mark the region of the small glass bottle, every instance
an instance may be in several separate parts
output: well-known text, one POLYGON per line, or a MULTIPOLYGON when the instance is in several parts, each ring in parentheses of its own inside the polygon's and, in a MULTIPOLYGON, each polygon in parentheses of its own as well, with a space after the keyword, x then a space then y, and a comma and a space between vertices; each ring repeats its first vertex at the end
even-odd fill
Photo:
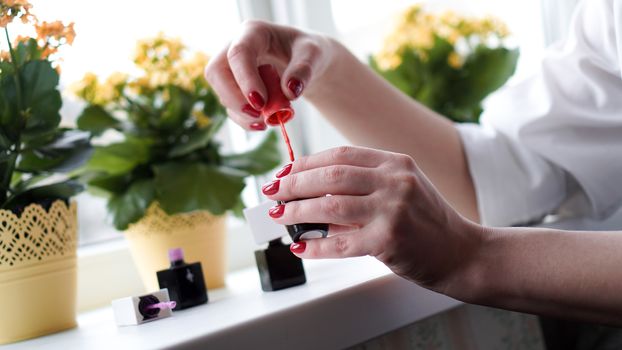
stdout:
POLYGON ((188 264, 184 262, 183 251, 180 247, 168 251, 170 265, 169 269, 158 271, 157 276, 160 288, 167 288, 171 299, 175 301, 177 304, 174 310, 184 309, 190 307, 206 303, 208 299, 207 291, 205 286, 203 273, 200 262, 197 262, 188 264))
POLYGON ((269 241, 268 248, 255 251, 255 256, 258 269, 260 276, 261 285, 263 291, 275 291, 306 283, 306 277, 303 265, 302 260, 291 253, 288 245, 282 244, 281 237, 273 240, 269 241))

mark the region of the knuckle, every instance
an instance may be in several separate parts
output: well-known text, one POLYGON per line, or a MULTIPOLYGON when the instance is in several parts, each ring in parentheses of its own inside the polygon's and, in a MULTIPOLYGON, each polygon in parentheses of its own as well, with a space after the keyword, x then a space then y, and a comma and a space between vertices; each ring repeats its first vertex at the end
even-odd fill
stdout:
POLYGON ((398 165, 406 169, 411 170, 415 170, 416 166, 414 159, 410 156, 405 154, 398 154, 396 157, 396 161, 398 165))
POLYGON ((247 44, 243 42, 238 42, 240 43, 232 44, 230 47, 227 52, 227 58, 230 60, 234 60, 238 58, 239 57, 246 55, 251 56, 253 55, 252 50, 247 44))
POLYGON ((294 71, 296 76, 301 77, 299 78, 307 79, 312 76, 312 64, 308 61, 304 60, 296 63, 293 68, 293 72, 294 71))
POLYGON ((345 175, 345 168, 340 166, 329 166, 331 167, 326 167, 323 171, 323 176, 326 182, 330 184, 333 184, 338 183, 342 181, 345 175))
POLYGON ((335 236, 334 245, 335 253, 340 256, 343 256, 347 255, 350 249, 350 243, 348 237, 347 237, 343 235, 337 235, 339 236, 335 236))
POLYGON ((409 198, 413 196, 417 191, 419 185, 419 181, 414 173, 405 172, 398 174, 394 175, 394 183, 393 185, 397 190, 399 196, 405 198, 409 198))
POLYGON ((338 147, 333 149, 331 155, 332 159, 336 162, 339 162, 343 160, 347 159, 351 156, 354 151, 354 148, 350 146, 340 146, 338 147))
POLYGON ((314 41, 310 40, 308 40, 305 44, 305 49, 310 59, 315 59, 322 55, 322 50, 319 44, 314 41))
POLYGON ((343 218, 346 214, 347 209, 344 202, 338 198, 333 196, 328 197, 324 197, 321 206, 321 210, 325 213, 330 217, 335 218, 343 218))
POLYGON ((256 30, 264 28, 267 26, 267 23, 263 21, 255 19, 247 19, 242 22, 242 26, 245 28, 256 30))
POLYGON ((281 181, 286 181, 285 188, 285 193, 290 195, 296 192, 299 186, 299 175, 295 174, 291 174, 291 175, 287 177, 283 180, 281 181))

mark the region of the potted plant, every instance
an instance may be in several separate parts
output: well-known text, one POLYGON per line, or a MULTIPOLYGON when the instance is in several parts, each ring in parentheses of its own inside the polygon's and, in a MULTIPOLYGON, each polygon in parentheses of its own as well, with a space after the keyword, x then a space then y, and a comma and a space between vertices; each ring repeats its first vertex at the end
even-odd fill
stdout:
POLYGON ((276 134, 272 132, 254 149, 240 154, 222 154, 219 142, 214 137, 226 119, 224 108, 201 75, 209 58, 200 52, 188 57, 184 46, 180 41, 161 35, 137 43, 134 61, 138 73, 134 76, 116 72, 103 81, 93 74, 88 74, 74 88, 75 93, 87 103, 77 122, 79 128, 97 136, 94 154, 85 167, 83 177, 92 191, 107 197, 107 206, 115 227, 125 231, 134 259, 146 287, 150 290, 157 289, 156 271, 168 267, 167 249, 177 247, 183 248, 189 261, 201 261, 207 286, 213 288, 224 285, 225 264, 224 215, 227 211, 239 212, 243 207, 240 196, 245 184, 244 177, 265 173, 281 163, 276 134))
POLYGON ((77 231, 76 204, 69 200, 83 188, 67 172, 81 165, 91 153, 88 133, 59 126, 61 119, 59 112, 62 102, 58 87, 59 78, 57 52, 62 45, 71 44, 75 35, 72 23, 66 26, 61 22, 39 22, 31 13, 32 6, 26 1, 4 1, 0 2, 0 25, 3 29, 8 50, 0 52, 0 296, 0 344, 12 342, 74 327, 76 306, 76 259, 77 231), (10 38, 8 27, 15 19, 34 27, 37 36, 10 38))
POLYGON ((372 68, 403 92, 439 113, 457 122, 478 122, 482 109, 481 104, 485 97, 503 85, 514 72, 519 54, 518 49, 509 49, 505 40, 509 34, 507 27, 499 20, 493 17, 477 18, 461 17, 449 11, 439 15, 427 12, 418 4, 404 11, 393 30, 387 37, 381 50, 369 58, 372 68))

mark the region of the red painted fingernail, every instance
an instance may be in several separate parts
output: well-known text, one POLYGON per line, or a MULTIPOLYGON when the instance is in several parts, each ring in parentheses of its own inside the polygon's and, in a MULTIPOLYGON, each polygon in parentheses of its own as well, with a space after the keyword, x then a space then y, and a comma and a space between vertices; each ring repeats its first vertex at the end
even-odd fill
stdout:
POLYGON ((301 94, 304 87, 304 85, 300 80, 293 78, 289 80, 287 84, 287 88, 297 97, 301 94))
POLYGON ((299 254, 304 252, 306 248, 306 243, 304 242, 297 242, 299 243, 294 243, 290 245, 290 252, 291 250, 294 254, 295 253, 299 254))
POLYGON ((278 218, 282 216, 284 212, 285 206, 286 205, 279 204, 269 209, 269 216, 273 218, 278 218))
POLYGON ((242 111, 250 116, 255 118, 259 118, 261 114, 261 112, 255 109, 249 104, 245 104, 242 109, 242 111))
POLYGON ((259 131, 267 129, 265 124, 256 122, 257 123, 252 123, 250 126, 251 129, 259 131))
POLYGON ((255 109, 260 110, 265 106, 265 102, 262 96, 256 91, 253 91, 249 93, 248 97, 250 102, 253 106, 255 109))
POLYGON ((279 189, 280 184, 280 180, 277 179, 269 183, 262 186, 262 190, 263 194, 268 195, 273 195, 277 193, 279 189))
POLYGON ((278 171, 275 175, 277 178, 281 178, 289 174, 292 168, 292 163, 288 163, 290 164, 285 165, 282 169, 278 171))

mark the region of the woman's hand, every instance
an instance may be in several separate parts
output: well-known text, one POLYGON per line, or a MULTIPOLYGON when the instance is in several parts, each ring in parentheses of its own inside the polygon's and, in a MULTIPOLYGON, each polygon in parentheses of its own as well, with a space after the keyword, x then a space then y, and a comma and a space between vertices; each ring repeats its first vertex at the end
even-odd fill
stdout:
POLYGON ((241 126, 250 130, 263 130, 267 127, 260 117, 260 112, 268 98, 266 89, 259 75, 257 67, 263 64, 273 64, 281 76, 281 88, 286 97, 292 100, 314 87, 329 65, 335 51, 330 39, 319 35, 305 33, 296 29, 259 21, 248 21, 243 24, 241 32, 223 51, 211 60, 206 69, 205 75, 208 82, 213 88, 232 119, 241 126))
POLYGON ((264 186, 262 190, 270 199, 288 202, 271 209, 269 214, 279 224, 312 223, 330 223, 329 238, 298 242, 292 245, 291 250, 301 258, 339 258, 370 255, 384 263, 397 274, 426 287, 447 293, 451 287, 464 288, 464 276, 469 273, 470 264, 482 238, 481 227, 463 218, 443 199, 416 165, 413 159, 406 155, 363 148, 341 147, 297 160, 278 174, 282 177, 264 186))

